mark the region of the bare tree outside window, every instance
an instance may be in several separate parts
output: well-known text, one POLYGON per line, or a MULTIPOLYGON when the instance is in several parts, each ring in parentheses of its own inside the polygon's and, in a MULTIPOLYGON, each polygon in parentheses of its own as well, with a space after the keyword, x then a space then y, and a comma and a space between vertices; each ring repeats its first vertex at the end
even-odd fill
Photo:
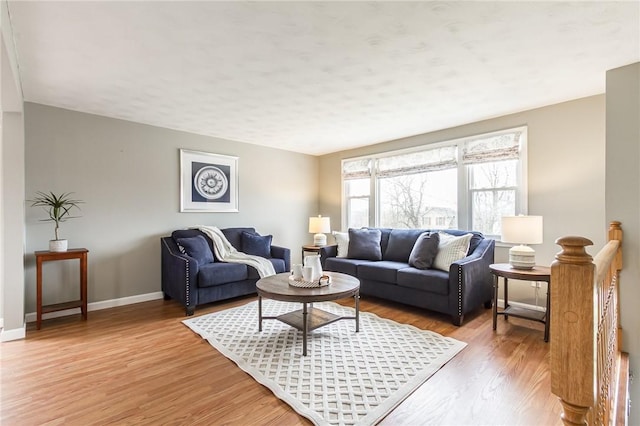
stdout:
POLYGON ((469 166, 471 183, 472 223, 473 229, 480 231, 488 235, 500 235, 500 227, 501 217, 505 215, 513 215, 515 211, 516 181, 516 174, 517 160, 510 160, 478 164, 469 166))
POLYGON ((455 205, 457 196, 456 187, 455 169, 388 177, 379 179, 380 219, 380 226, 398 228, 426 228, 435 222, 437 227, 446 228, 455 227, 457 221, 455 205))

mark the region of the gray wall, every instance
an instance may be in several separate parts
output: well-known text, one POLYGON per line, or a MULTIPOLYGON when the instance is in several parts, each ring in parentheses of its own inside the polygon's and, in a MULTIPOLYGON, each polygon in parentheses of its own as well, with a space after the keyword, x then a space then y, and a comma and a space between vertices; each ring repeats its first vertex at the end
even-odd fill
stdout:
MULTIPOLYGON (((317 214, 318 186, 317 177, 318 159, 312 156, 229 141, 30 103, 25 103, 26 150, 26 199, 31 198, 36 191, 73 192, 76 197, 83 200, 81 217, 62 223, 61 238, 68 238, 70 247, 85 247, 90 249, 88 291, 89 303, 160 292, 160 238, 173 230, 203 224, 221 227, 254 226, 261 234, 273 234, 273 243, 292 248, 292 260, 299 260, 300 245, 312 241, 307 226, 308 217, 317 214), (230 155, 239 157, 239 213, 179 213, 179 152, 180 148, 230 155)), ((26 312, 35 312, 35 267, 34 250, 46 249, 53 236, 53 223, 39 221, 47 216, 40 208, 26 207, 26 312)), ((71 299, 77 292, 77 261, 45 263, 45 303, 55 303, 71 299)))
MULTIPOLYGON (((323 156, 320 161, 321 178, 320 199, 320 209, 324 215, 331 216, 334 229, 340 228, 341 204, 341 188, 340 167, 342 159, 439 142, 522 125, 528 125, 528 202, 529 214, 542 215, 544 219, 544 243, 535 247, 537 264, 550 265, 559 249, 554 243, 558 237, 569 235, 580 235, 591 239, 598 248, 604 244, 606 235, 604 206, 605 148, 605 98, 603 94, 449 129, 323 156)), ((532 304, 536 303, 535 290, 527 283, 519 283, 512 287, 510 280, 510 299, 532 304)), ((508 248, 499 246, 496 250, 496 262, 508 261, 508 248)), ((538 306, 544 306, 546 289, 538 292, 538 306)))
MULTIPOLYGON (((607 72, 606 81, 606 221, 621 220, 623 230, 623 268, 620 279, 621 302, 620 307, 623 331, 623 349, 630 354, 630 369, 637 372, 640 365, 640 312, 637 305, 640 300, 640 246, 640 85, 640 63, 615 69, 607 72)), ((640 410, 636 401, 640 401, 640 383, 636 379, 631 385, 632 410, 629 424, 640 424, 640 410)))

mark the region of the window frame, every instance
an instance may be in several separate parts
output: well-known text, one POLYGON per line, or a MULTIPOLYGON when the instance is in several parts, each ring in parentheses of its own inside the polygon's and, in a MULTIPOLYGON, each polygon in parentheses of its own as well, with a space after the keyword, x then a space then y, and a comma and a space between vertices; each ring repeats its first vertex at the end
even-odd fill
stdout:
MULTIPOLYGON (((527 169, 528 145, 528 126, 524 125, 485 133, 475 134, 469 136, 426 144, 414 147, 342 159, 341 164, 341 181, 342 201, 341 212, 343 229, 349 228, 347 199, 352 198, 366 198, 364 197, 347 197, 345 184, 344 163, 359 160, 370 160, 369 171, 370 186, 369 201, 369 226, 378 227, 380 218, 378 178, 377 174, 378 162, 381 158, 402 155, 454 145, 458 149, 456 158, 458 199, 457 214, 458 229, 464 229, 471 230, 472 222, 473 195, 478 189, 471 189, 470 165, 463 164, 463 145, 468 141, 486 138, 490 138, 505 134, 520 132, 518 159, 516 170, 515 203, 515 214, 528 214, 528 173, 527 169)), ((482 188, 482 191, 509 189, 514 187, 496 187, 494 188, 482 188)), ((485 235, 488 237, 500 241, 500 235, 485 235)))

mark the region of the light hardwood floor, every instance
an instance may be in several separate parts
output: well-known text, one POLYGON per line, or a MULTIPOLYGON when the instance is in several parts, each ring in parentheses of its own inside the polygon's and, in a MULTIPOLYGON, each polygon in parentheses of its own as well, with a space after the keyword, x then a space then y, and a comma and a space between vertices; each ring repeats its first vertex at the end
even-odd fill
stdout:
MULTIPOLYGON (((310 423, 182 324, 185 312, 176 302, 159 300, 89 313, 89 321, 83 322, 78 315, 44 321, 41 330, 36 330, 34 322, 28 325, 26 340, 0 343, 1 389, 0 425, 11 425, 235 425, 306 425, 310 423)), ((388 415, 380 425, 559 425, 560 405, 550 391, 549 362, 549 345, 543 341, 542 324, 510 318, 508 322, 500 318, 497 333, 492 330, 491 311, 482 309, 467 317, 462 327, 454 327, 445 316, 363 296, 360 309, 403 323, 407 323, 467 342, 468 346, 388 415)), ((196 316, 247 303, 256 297, 246 297, 197 308, 196 316)))

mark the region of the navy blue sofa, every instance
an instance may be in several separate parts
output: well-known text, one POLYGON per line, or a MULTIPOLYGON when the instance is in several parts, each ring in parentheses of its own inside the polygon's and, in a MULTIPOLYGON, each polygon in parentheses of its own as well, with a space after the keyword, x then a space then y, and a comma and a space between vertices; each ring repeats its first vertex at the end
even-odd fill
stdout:
POLYGON ((417 269, 408 264, 409 256, 414 245, 420 234, 424 232, 436 232, 438 230, 408 229, 368 228, 381 230, 380 248, 383 260, 377 261, 337 257, 337 245, 323 247, 320 254, 323 270, 345 273, 359 278, 361 284, 360 293, 377 297, 450 315, 454 325, 461 325, 465 314, 484 304, 485 308, 490 308, 492 303, 493 281, 489 267, 494 261, 495 241, 484 237, 482 233, 459 230, 442 231, 456 236, 472 233, 468 255, 460 260, 453 262, 447 272, 435 269, 417 269))
MULTIPOLYGON (((206 240, 212 253, 214 253, 211 239, 197 229, 175 230, 170 237, 161 237, 162 289, 165 300, 174 299, 184 305, 187 316, 194 315, 195 306, 235 297, 257 293, 255 283, 259 278, 258 272, 252 267, 243 264, 222 262, 213 255, 208 262, 204 263, 182 251, 178 243, 179 239, 201 236, 206 240)), ((278 246, 270 245, 268 258, 273 265, 276 273, 290 271, 290 249, 278 246)), ((243 251, 243 233, 259 236, 253 227, 221 229, 230 243, 239 251, 243 251)))

